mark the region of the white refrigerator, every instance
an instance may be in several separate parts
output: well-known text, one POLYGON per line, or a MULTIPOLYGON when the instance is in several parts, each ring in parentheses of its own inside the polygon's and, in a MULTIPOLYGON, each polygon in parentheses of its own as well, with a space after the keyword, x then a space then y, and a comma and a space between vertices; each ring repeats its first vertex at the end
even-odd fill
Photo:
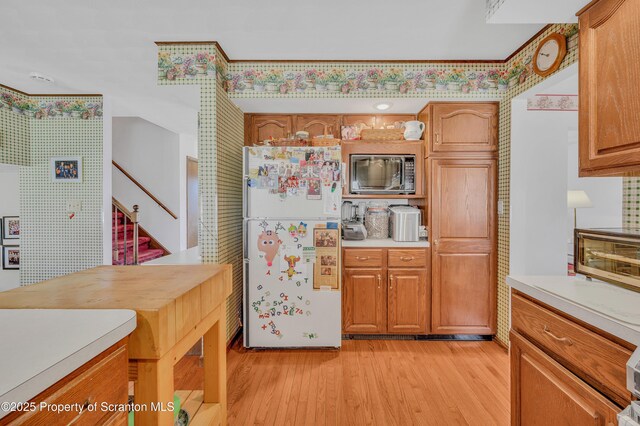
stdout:
POLYGON ((340 254, 341 156, 339 147, 245 147, 244 152, 244 294, 244 346, 249 347, 339 347, 341 343, 341 291, 340 254))

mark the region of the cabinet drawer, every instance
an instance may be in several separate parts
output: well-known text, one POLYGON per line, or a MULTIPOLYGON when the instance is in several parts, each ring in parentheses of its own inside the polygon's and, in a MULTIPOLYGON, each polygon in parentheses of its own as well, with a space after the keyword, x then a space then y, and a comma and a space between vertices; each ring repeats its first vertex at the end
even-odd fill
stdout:
POLYGON ((512 328, 548 350, 554 357, 562 359, 568 363, 567 368, 621 404, 630 400, 630 394, 626 387, 625 365, 631 355, 631 351, 600 335, 520 296, 512 294, 512 328))
POLYGON ((82 406, 98 403, 98 410, 85 410, 80 413, 75 410, 67 412, 43 411, 38 410, 26 413, 17 418, 11 425, 41 425, 68 424, 72 423, 76 426, 101 424, 105 422, 120 420, 120 418, 112 412, 100 410, 102 403, 115 404, 126 404, 128 399, 127 354, 125 345, 112 353, 43 399, 36 397, 34 400, 39 407, 41 401, 45 401, 50 404, 78 404, 82 406))
POLYGON ((344 249, 343 263, 345 267, 384 267, 384 249, 344 249))
POLYGON ((423 267, 427 266, 427 254, 425 249, 388 249, 388 267, 423 267))

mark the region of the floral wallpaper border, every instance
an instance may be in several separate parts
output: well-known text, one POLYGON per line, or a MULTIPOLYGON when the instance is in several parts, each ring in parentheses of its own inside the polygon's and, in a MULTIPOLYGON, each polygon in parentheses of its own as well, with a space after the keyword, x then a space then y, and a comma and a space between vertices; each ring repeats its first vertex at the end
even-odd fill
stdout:
POLYGON ((170 46, 159 46, 158 55, 158 81, 168 81, 193 80, 199 77, 217 77, 220 82, 223 82, 227 73, 227 66, 220 56, 205 49, 200 49, 195 52, 173 52, 170 46))
MULTIPOLYGON (((0 109, 5 109, 11 111, 16 114, 23 115, 29 118, 38 119, 70 118, 73 119, 84 119, 101 118, 103 113, 103 102, 87 101, 79 98, 66 100, 62 99, 48 100, 40 99, 36 97, 22 96, 4 88, 0 88, 0 109)), ((55 99, 55 94, 50 96, 55 99)))
POLYGON ((555 95, 539 94, 527 99, 527 110, 532 111, 578 111, 578 95, 555 95))
MULTIPOLYGON (((208 52, 206 47, 178 52, 172 51, 161 45, 158 51, 158 78, 160 82, 216 77, 231 97, 360 97, 364 96, 407 97, 423 96, 427 93, 443 96, 461 96, 477 94, 500 96, 512 87, 523 84, 532 73, 532 54, 505 64, 493 63, 401 63, 394 64, 354 63, 302 63, 298 62, 276 63, 259 63, 243 62, 226 64, 220 55, 208 52)), ((558 31, 567 37, 569 50, 577 46, 578 24, 559 25, 558 31)))

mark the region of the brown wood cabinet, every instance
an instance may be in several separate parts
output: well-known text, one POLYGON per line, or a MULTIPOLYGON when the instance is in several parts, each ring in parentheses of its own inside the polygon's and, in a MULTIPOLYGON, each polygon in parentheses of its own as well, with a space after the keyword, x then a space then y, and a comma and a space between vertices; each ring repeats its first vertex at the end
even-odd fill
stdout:
POLYGON ((426 316, 428 300, 427 297, 427 284, 426 269, 418 268, 408 269, 390 268, 388 271, 388 307, 387 330, 389 333, 410 334, 422 334, 426 332, 426 316))
POLYGON ((640 76, 640 69, 637 65, 640 61, 640 0, 599 0, 591 3, 579 13, 579 50, 579 172, 580 176, 607 176, 640 175, 640 100, 637 87, 640 76))
POLYGON ((249 137, 249 145, 262 144, 262 141, 269 139, 273 137, 275 139, 284 138, 293 133, 293 120, 291 116, 283 115, 252 115, 250 118, 251 122, 249 135, 245 135, 245 138, 249 137))
POLYGON ((128 368, 127 345, 128 338, 125 338, 88 362, 29 401, 35 403, 37 410, 20 412, 15 411, 0 419, 0 425, 60 425, 64 424, 85 425, 108 424, 126 424, 127 412, 112 412, 101 410, 101 404, 126 404, 128 397, 128 368), (57 412, 50 410, 41 410, 39 405, 77 404, 86 408, 90 404, 98 404, 98 409, 94 410, 86 409, 80 413, 76 410, 57 412))
POLYGON ((387 290, 386 272, 382 267, 366 269, 345 268, 343 280, 343 333, 384 333, 386 328, 386 309, 387 290))
POLYGON ((429 278, 427 265, 429 264, 429 251, 424 249, 373 249, 343 248, 343 256, 345 267, 343 273, 343 303, 342 307, 343 323, 343 332, 349 334, 384 334, 388 333, 405 334, 427 334, 429 303, 429 278), (401 264, 403 267, 390 267, 401 264))
POLYGON ((340 119, 339 115, 325 115, 320 114, 316 115, 298 115, 294 116, 294 125, 295 131, 305 131, 309 132, 310 137, 325 135, 333 135, 334 138, 340 139, 341 130, 340 119))
POLYGON ((512 425, 612 425, 617 424, 616 413, 621 410, 614 404, 565 368, 559 363, 517 333, 512 331, 510 335, 511 349, 511 373, 512 425))
POLYGON ((492 158, 447 159, 442 158, 429 158, 431 188, 430 201, 430 238, 432 249, 432 332, 436 334, 494 334, 496 329, 497 225, 496 220, 497 160, 492 158))
MULTIPOLYGON (((430 111, 425 115, 429 121, 428 130, 428 148, 430 153, 455 152, 497 152, 498 103, 430 103, 427 107, 430 111)), ((424 114, 419 115, 424 118, 424 114)))
POLYGON ((636 347, 622 340, 553 308, 523 293, 512 289, 511 296, 511 409, 512 425, 545 424, 592 425, 617 425, 616 414, 633 399, 626 387, 626 363, 636 347))
POLYGON ((312 136, 331 134, 336 138, 341 138, 341 127, 348 125, 357 125, 362 128, 375 129, 386 128, 396 126, 407 121, 415 120, 416 116, 411 114, 350 114, 346 115, 334 114, 245 114, 245 146, 260 145, 266 140, 272 137, 276 139, 285 137, 298 131, 307 131, 312 136))

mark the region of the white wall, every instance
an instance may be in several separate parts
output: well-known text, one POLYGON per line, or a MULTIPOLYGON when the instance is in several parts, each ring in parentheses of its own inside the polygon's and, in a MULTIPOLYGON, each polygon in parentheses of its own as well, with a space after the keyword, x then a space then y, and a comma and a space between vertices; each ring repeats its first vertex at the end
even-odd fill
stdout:
MULTIPOLYGON (((19 166, 0 165, 0 217, 5 216, 19 216, 19 166)), ((19 270, 2 270, 0 266, 0 291, 8 290, 19 286, 20 282, 20 277, 19 270)), ((6 240, 2 243, 9 245, 17 245, 20 240, 6 240)))
POLYGON ((197 158, 197 135, 181 134, 179 135, 180 153, 180 162, 179 166, 180 174, 180 211, 179 215, 180 219, 180 250, 187 250, 187 186, 186 182, 187 174, 187 162, 186 158, 188 157, 197 158))
POLYGON ((113 159, 177 215, 179 219, 174 219, 118 170, 113 167, 113 196, 130 209, 135 203, 140 206, 140 224, 146 230, 172 253, 186 248, 186 155, 196 156, 196 138, 177 134, 137 117, 115 117, 113 121, 113 159))
POLYGON ((573 211, 567 208, 567 190, 585 190, 592 201, 594 207, 577 209, 577 226, 586 228, 601 227, 619 227, 622 223, 622 178, 578 178, 578 120, 576 111, 526 111, 526 98, 538 94, 578 94, 577 63, 548 79, 512 101, 511 138, 510 227, 510 275, 530 274, 539 275, 566 275, 568 255, 572 253, 573 225, 573 211))
MULTIPOLYGON (((622 201, 623 185, 621 177, 600 177, 578 178, 578 137, 577 132, 570 132, 568 138, 568 190, 585 190, 594 207, 577 209, 577 228, 583 228, 622 227, 622 201)), ((573 211, 570 210, 567 217, 568 229, 568 254, 573 254, 573 211)))
POLYGON ((567 273, 567 249, 566 245, 567 225, 567 174, 568 162, 567 137, 569 131, 577 128, 577 112, 526 111, 526 99, 513 99, 512 104, 511 133, 510 232, 510 275, 562 275, 567 273))

